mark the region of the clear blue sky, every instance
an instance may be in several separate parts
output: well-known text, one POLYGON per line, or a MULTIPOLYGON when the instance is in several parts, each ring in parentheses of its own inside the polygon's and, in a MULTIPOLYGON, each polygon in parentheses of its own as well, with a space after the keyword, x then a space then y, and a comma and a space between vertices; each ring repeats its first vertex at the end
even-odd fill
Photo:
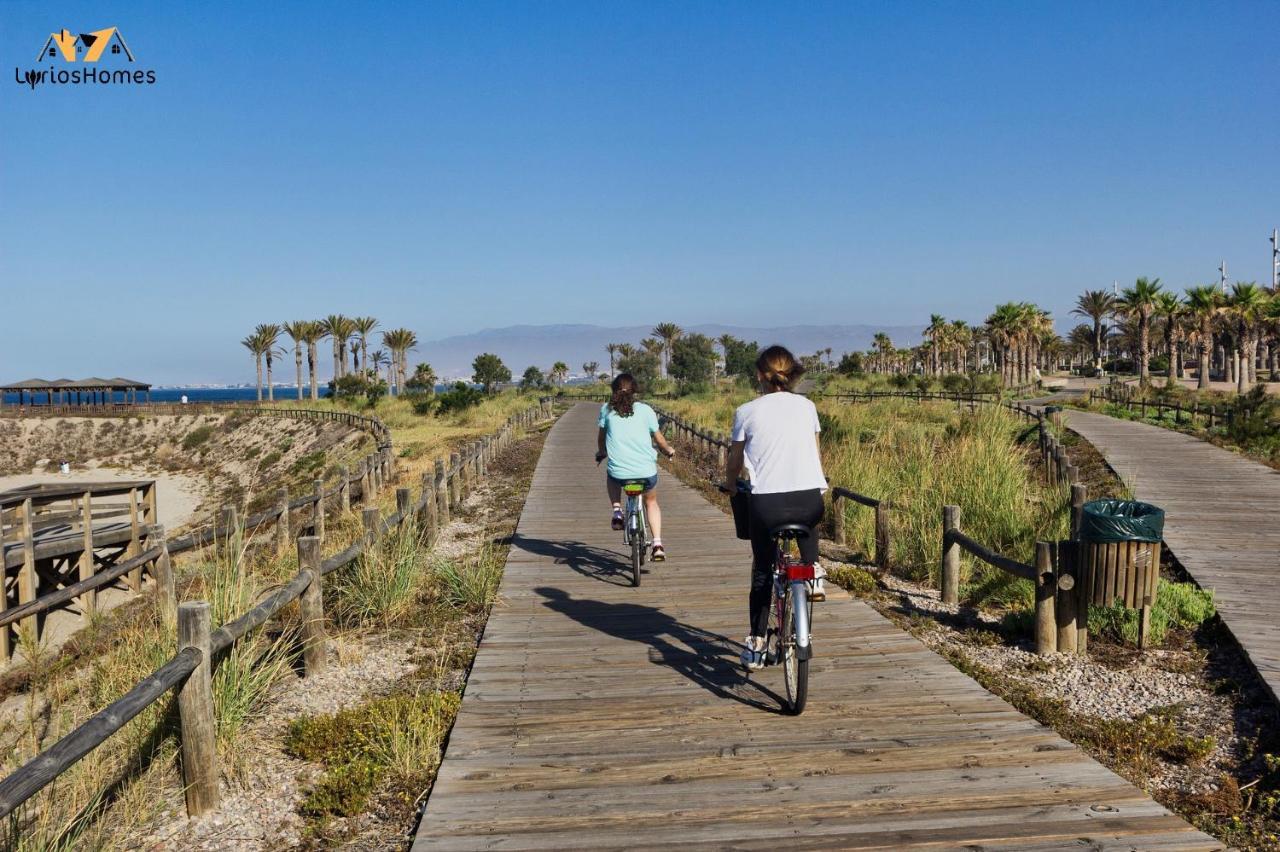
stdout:
POLYGON ((346 311, 412 327, 425 340, 483 327, 550 322, 916 323, 934 311, 979 322, 997 300, 1032 299, 1064 317, 1077 291, 1151 274, 1179 287, 1213 280, 1223 257, 1233 278, 1268 280, 1268 234, 1280 221, 1280 3, 490 3, 0 2, 0 279, 4 334, 0 379, 110 373, 161 381, 247 380, 253 373, 237 341, 257 323, 346 311), (156 86, 27 88, 14 82, 52 30, 84 31, 118 25, 142 68, 155 68, 156 86))

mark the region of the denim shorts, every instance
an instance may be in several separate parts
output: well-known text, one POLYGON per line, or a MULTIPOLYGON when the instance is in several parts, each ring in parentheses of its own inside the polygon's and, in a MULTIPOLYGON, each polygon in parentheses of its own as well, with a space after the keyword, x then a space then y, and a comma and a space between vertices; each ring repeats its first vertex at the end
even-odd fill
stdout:
POLYGON ((610 475, 607 478, 610 483, 620 488, 627 482, 634 481, 644 482, 644 491, 649 491, 655 489, 658 481, 658 476, 655 472, 655 474, 647 478, 618 479, 610 475))

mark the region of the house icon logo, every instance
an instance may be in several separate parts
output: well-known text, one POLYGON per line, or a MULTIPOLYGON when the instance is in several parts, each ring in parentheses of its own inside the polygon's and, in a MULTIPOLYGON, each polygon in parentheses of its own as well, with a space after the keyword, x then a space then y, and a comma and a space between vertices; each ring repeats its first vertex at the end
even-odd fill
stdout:
POLYGON ((135 60, 117 27, 110 27, 87 33, 73 34, 64 28, 59 32, 51 34, 37 57, 38 62, 53 61, 60 57, 64 62, 71 63, 77 62, 96 63, 105 54, 124 59, 131 63, 135 60))

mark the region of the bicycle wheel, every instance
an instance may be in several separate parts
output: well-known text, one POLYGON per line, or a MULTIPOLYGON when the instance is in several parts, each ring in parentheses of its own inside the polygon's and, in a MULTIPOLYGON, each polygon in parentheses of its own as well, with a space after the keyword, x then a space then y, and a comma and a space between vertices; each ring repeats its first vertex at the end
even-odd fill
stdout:
POLYGON ((794 715, 798 715, 803 711, 807 697, 809 661, 800 659, 797 650, 795 622, 795 605, 807 606, 807 600, 796 601, 794 597, 794 586, 788 588, 785 597, 779 634, 780 652, 783 669, 785 689, 789 712, 794 715))
POLYGON ((629 518, 628 523, 630 531, 631 561, 633 571, 632 586, 639 587, 641 583, 641 574, 644 557, 645 541, 642 510, 637 505, 629 518))

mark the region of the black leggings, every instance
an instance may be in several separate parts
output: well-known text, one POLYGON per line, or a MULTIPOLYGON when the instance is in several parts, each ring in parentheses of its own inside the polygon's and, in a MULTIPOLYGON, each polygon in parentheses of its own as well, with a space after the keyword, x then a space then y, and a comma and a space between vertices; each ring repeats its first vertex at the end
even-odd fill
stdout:
MULTIPOLYGON (((751 587, 749 602, 750 634, 754 636, 764 636, 767 630, 772 592, 772 582, 776 551, 769 533, 773 528, 785 524, 800 524, 813 528, 819 524, 824 514, 824 503, 820 489, 772 493, 750 495, 748 513, 753 559, 751 587)), ((798 541, 801 557, 807 563, 816 563, 818 559, 818 537, 816 528, 811 535, 798 541)))

